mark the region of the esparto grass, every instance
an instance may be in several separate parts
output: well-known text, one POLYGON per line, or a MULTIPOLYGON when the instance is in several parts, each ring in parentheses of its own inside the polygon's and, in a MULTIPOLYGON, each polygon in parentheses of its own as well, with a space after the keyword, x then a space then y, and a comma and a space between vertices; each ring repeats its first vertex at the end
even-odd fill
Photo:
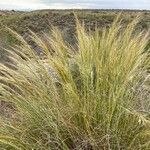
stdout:
MULTIPOLYGON (((148 69, 150 64, 149 51, 144 51, 149 39, 149 33, 139 32, 134 33, 136 25, 139 19, 137 18, 125 27, 121 27, 121 20, 119 15, 110 28, 101 30, 96 28, 94 32, 90 31, 86 31, 77 19, 76 28, 77 50, 65 42, 60 32, 57 28, 53 28, 51 37, 46 35, 44 40, 31 31, 31 37, 42 50, 45 59, 43 61, 41 58, 22 37, 15 33, 17 38, 23 43, 19 46, 15 46, 13 50, 6 50, 9 54, 9 56, 13 63, 13 67, 0 64, 0 100, 8 102, 13 106, 13 110, 8 117, 1 115, 0 122, 0 145, 2 149, 33 150, 48 150, 52 149, 67 150, 73 149, 80 150, 146 150, 150 149, 150 119, 149 112, 141 112, 142 105, 137 107, 138 99, 136 89, 136 85, 141 85, 148 76, 148 69)), ((144 105, 149 104, 149 99, 142 99, 144 105)))

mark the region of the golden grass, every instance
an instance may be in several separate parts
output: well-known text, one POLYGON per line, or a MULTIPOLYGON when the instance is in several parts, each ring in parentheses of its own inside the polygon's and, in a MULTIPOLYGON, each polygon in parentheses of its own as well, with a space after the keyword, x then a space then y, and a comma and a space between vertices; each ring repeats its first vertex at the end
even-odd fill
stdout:
MULTIPOLYGON (((55 28, 52 31, 52 37, 47 37, 47 43, 31 31, 31 37, 43 51, 46 58, 43 62, 39 56, 35 52, 18 34, 14 33, 23 45, 14 47, 14 51, 6 50, 10 54, 10 58, 15 63, 16 69, 10 68, 0 63, 0 72, 3 74, 0 77, 0 100, 10 102, 14 108, 14 112, 12 113, 12 117, 3 117, 1 114, 0 142, 1 147, 5 149, 37 150, 54 149, 91 149, 95 150, 100 149, 105 150, 110 149, 114 150, 118 149, 141 149, 145 150, 150 148, 150 119, 148 115, 140 112, 140 107, 136 109, 137 99, 135 92, 137 83, 141 83, 145 77, 150 61, 149 56, 149 52, 144 50, 149 39, 149 34, 139 33, 133 34, 136 25, 139 19, 137 18, 126 27, 122 29, 120 15, 115 20, 110 29, 104 29, 100 32, 98 28, 93 32, 86 32, 77 19, 76 31, 77 29, 77 51, 65 42, 62 37, 61 32, 55 28)), ((145 104, 149 103, 147 100, 143 99, 145 104)))

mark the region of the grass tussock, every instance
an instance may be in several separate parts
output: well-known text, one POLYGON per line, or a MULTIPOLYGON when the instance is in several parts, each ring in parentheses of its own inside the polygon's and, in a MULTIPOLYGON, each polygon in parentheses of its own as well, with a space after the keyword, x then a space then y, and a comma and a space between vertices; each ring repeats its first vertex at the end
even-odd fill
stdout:
POLYGON ((46 36, 45 40, 43 40, 35 34, 31 32, 31 37, 43 51, 44 60, 26 43, 22 37, 16 34, 16 37, 23 43, 19 46, 15 46, 13 51, 5 50, 10 54, 9 56, 15 65, 7 65, 0 64, 0 100, 5 101, 11 104, 13 108, 11 113, 7 117, 2 115, 0 119, 0 146, 4 149, 36 150, 61 149, 67 150, 72 149, 111 150, 128 149, 143 150, 150 149, 150 132, 149 101, 145 98, 141 99, 136 91, 144 85, 148 87, 145 83, 148 78, 147 70, 150 64, 149 53, 145 48, 149 39, 148 34, 142 33, 134 33, 138 19, 136 19, 122 29, 121 24, 121 20, 118 16, 112 25, 109 29, 104 29, 100 31, 96 28, 94 32, 86 32, 84 27, 77 21, 76 27, 77 35, 77 51, 69 45, 63 40, 60 30, 53 28, 51 37, 46 36), (138 105, 140 100, 144 106, 138 105))

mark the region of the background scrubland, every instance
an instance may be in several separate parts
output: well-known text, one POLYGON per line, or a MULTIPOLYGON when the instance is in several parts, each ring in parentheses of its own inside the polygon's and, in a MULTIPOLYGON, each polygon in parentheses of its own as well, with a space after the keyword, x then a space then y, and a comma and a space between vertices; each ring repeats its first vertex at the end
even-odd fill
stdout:
MULTIPOLYGON (((86 29, 91 28, 89 29, 94 30, 96 25, 99 28, 108 27, 108 29, 116 15, 122 10, 42 10, 38 11, 26 12, 4 11, 0 11, 0 46, 4 46, 7 47, 17 42, 15 38, 10 34, 6 28, 7 27, 8 27, 16 31, 20 34, 28 41, 34 46, 37 51, 40 51, 28 36, 28 31, 29 29, 36 33, 41 35, 44 31, 44 33, 49 33, 50 31, 50 27, 51 25, 56 26, 61 30, 65 39, 66 40, 73 45, 74 45, 75 41, 75 24, 74 13, 76 13, 78 17, 78 19, 82 22, 84 22, 86 29)), ((139 14, 143 17, 140 18, 142 18, 138 24, 138 30, 149 30, 150 26, 150 11, 139 11, 126 10, 122 11, 122 19, 125 20, 121 23, 125 24, 132 20, 133 18, 139 14)), ((1 49, 0 56, 0 61, 5 60, 4 53, 1 49)))

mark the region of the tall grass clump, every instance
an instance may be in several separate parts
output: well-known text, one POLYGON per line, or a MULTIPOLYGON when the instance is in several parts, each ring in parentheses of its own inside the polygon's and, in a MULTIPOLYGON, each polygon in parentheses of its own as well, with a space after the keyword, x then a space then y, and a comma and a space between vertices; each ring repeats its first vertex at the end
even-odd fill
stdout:
POLYGON ((22 37, 15 33, 16 37, 23 43, 19 46, 14 46, 12 50, 6 50, 12 63, 8 65, 0 64, 0 100, 4 101, 13 107, 7 116, 1 115, 0 122, 0 145, 2 149, 37 150, 63 149, 66 150, 74 149, 93 150, 145 150, 150 149, 150 133, 149 98, 145 98, 139 95, 141 93, 136 91, 145 87, 148 89, 148 75, 148 69, 150 64, 149 51, 144 51, 149 39, 149 34, 142 32, 135 32, 136 25, 139 19, 137 18, 125 27, 121 27, 121 18, 117 17, 110 28, 101 30, 96 28, 94 32, 90 31, 86 31, 77 19, 76 28, 77 33, 76 40, 76 49, 66 43, 62 37, 61 33, 57 28, 53 28, 51 37, 46 35, 44 39, 31 32, 31 39, 42 49, 43 59, 31 48, 22 37))

